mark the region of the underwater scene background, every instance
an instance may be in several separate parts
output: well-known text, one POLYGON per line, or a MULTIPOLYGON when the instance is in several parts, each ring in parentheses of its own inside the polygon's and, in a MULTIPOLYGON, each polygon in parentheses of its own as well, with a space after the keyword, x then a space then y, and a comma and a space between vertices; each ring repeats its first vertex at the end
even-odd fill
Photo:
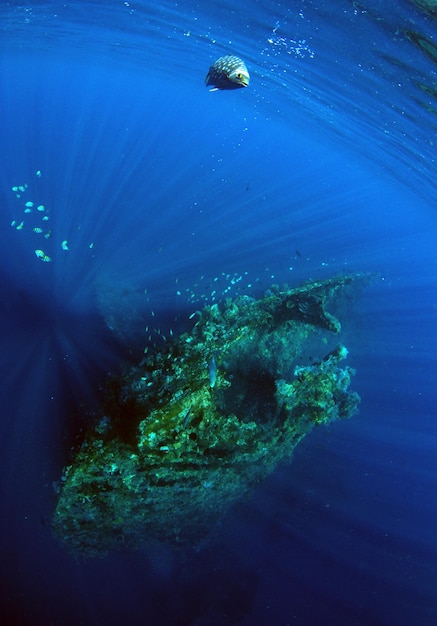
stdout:
POLYGON ((1 264, 0 335, 1 556, 0 615, 4 624, 302 625, 322 624, 428 626, 437 621, 436 252, 437 5, 432 0, 254 2, 109 2, 3 2, 0 7, 0 221, 1 264), (97 424, 108 375, 117 376, 142 358, 145 349, 159 350, 170 334, 189 331, 193 312, 238 296, 260 297, 274 285, 298 285, 358 273, 373 276, 357 299, 343 304, 340 316, 348 366, 356 371, 350 387, 362 397, 357 415, 314 428, 297 446, 291 463, 283 463, 211 528, 211 536, 180 551, 164 541, 133 551, 121 548, 102 558, 78 559, 53 533, 52 522, 64 467, 72 463, 86 432, 97 424), (210 92, 203 82, 211 64, 225 54, 239 55, 246 63, 251 83, 244 89, 210 92))

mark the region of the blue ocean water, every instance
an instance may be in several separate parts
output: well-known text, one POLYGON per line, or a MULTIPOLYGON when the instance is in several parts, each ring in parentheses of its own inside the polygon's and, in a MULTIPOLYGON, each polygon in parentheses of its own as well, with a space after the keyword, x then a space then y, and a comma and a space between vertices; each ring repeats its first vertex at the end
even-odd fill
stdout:
POLYGON ((1 4, 0 83, 0 241, 2 250, 0 315, 1 471, 1 615, 3 624, 268 625, 428 626, 437 622, 437 537, 436 316, 437 312, 436 211, 437 13, 433 1, 337 1, 162 3, 94 1, 72 3, 6 2, 1 4), (357 370, 353 385, 362 397, 359 415, 313 431, 297 448, 292 463, 280 468, 225 520, 209 542, 182 558, 167 546, 140 553, 115 553, 102 560, 76 561, 54 537, 50 525, 57 481, 99 402, 105 377, 171 328, 183 327, 193 309, 236 293, 260 294, 273 283, 294 284, 354 271, 376 274, 343 324, 350 365, 357 370), (210 93, 203 83, 212 61, 228 53, 244 57, 252 77, 248 89, 210 93))

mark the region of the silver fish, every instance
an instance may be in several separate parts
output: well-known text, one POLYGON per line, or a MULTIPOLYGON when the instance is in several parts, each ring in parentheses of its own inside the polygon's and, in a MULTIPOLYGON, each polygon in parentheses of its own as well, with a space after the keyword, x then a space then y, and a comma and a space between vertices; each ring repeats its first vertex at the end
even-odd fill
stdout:
POLYGON ((186 428, 190 420, 191 414, 191 406, 187 411, 184 418, 183 423, 183 428, 186 428))
POLYGON ((217 369, 215 359, 213 355, 208 366, 209 374, 209 376, 210 388, 214 388, 215 384, 216 384, 217 374, 217 369))
POLYGON ((232 55, 226 55, 216 60, 214 64, 210 67, 205 80, 207 86, 212 85, 214 88, 210 91, 217 90, 226 90, 240 88, 248 86, 250 78, 246 65, 239 57, 232 55))

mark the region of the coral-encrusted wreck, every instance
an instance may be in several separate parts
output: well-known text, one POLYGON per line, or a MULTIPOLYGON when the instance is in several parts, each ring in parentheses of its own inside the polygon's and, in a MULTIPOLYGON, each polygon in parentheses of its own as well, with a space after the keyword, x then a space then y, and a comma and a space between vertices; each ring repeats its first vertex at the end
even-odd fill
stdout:
POLYGON ((326 302, 337 299, 352 283, 362 283, 364 276, 344 276, 295 288, 273 289, 259 299, 244 296, 207 307, 196 313, 193 329, 148 356, 120 380, 112 382, 101 421, 87 436, 72 465, 66 468, 53 520, 55 532, 75 553, 90 556, 102 555, 115 546, 139 547, 151 539, 178 545, 193 544, 210 533, 218 519, 253 487, 271 473, 280 461, 291 457, 294 448, 314 425, 353 415, 359 402, 359 396, 348 389, 353 370, 340 364, 347 355, 347 349, 337 341, 341 328, 339 321, 325 309, 326 302))

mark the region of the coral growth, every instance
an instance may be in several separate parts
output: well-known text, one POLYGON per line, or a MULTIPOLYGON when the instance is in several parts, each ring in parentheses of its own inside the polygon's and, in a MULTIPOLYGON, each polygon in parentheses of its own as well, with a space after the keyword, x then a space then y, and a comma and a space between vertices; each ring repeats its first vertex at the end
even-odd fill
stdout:
POLYGON ((179 545, 191 544, 208 535, 223 514, 275 468, 280 461, 290 458, 295 445, 316 425, 351 416, 356 410, 360 398, 348 389, 353 371, 340 365, 347 354, 347 349, 335 340, 342 329, 340 323, 324 306, 347 287, 361 280, 362 276, 344 276, 291 289, 273 289, 259 299, 243 296, 198 310, 192 330, 150 354, 126 375, 113 383, 104 408, 105 415, 95 430, 89 433, 73 464, 65 470, 53 522, 56 533, 74 552, 86 555, 100 555, 116 545, 137 547, 152 539, 179 545))

